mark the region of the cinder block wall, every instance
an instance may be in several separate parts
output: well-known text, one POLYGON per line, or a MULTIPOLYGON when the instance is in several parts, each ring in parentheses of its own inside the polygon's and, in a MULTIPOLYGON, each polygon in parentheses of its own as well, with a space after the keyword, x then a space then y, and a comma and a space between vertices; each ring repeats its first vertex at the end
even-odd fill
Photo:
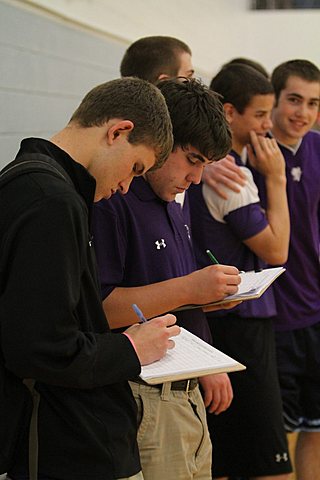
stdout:
POLYGON ((13 159, 19 147, 21 139, 28 136, 38 136, 47 138, 65 125, 85 93, 97 84, 118 77, 120 60, 127 46, 113 39, 83 29, 75 25, 51 16, 0 1, 0 143, 1 147, 0 168, 13 159))

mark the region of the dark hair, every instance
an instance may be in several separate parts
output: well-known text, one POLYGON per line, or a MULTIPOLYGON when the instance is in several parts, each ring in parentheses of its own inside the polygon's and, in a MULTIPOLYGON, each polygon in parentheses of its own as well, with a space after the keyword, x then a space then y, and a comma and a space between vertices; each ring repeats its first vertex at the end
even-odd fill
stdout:
POLYGON ((125 53, 120 66, 120 70, 121 76, 133 76, 145 79, 154 84, 158 79, 160 74, 166 74, 171 78, 177 76, 180 65, 180 59, 179 54, 185 52, 191 54, 190 48, 182 41, 173 37, 165 36, 152 36, 142 38, 130 45, 125 53))
POLYGON ((253 96, 258 95, 262 95, 273 94, 274 92, 271 82, 255 69, 247 65, 234 63, 227 65, 220 70, 220 72, 211 80, 210 88, 221 95, 223 103, 231 103, 241 115, 242 114, 251 101, 253 96))
POLYGON ((86 95, 77 109, 73 114, 70 121, 75 123, 84 128, 96 126, 100 126, 114 118, 129 120, 133 121, 134 127, 128 136, 128 141, 132 144, 143 144, 154 148, 156 153, 156 167, 160 166, 168 156, 172 149, 173 140, 172 137, 172 127, 167 107, 164 99, 158 88, 146 81, 136 78, 124 78, 110 81, 95 87, 86 95))
POLYGON ((217 160, 225 156, 229 151, 231 147, 231 133, 223 111, 223 107, 218 96, 198 80, 194 79, 180 79, 165 80, 158 83, 158 87, 162 93, 166 100, 172 123, 173 128, 174 148, 180 147, 184 148, 191 146, 198 149, 201 154, 211 160, 217 160))
POLYGON ((253 68, 259 72, 263 75, 268 79, 270 78, 270 77, 267 71, 263 66, 262 64, 254 60, 244 57, 238 57, 231 60, 222 66, 224 67, 228 65, 235 64, 241 64, 249 66, 253 68))
POLYGON ((290 76, 295 76, 309 82, 320 82, 320 71, 316 65, 307 60, 296 59, 285 62, 276 67, 272 73, 271 77, 271 81, 273 85, 275 92, 276 98, 277 102, 281 92, 281 91, 286 88, 287 81, 290 76))

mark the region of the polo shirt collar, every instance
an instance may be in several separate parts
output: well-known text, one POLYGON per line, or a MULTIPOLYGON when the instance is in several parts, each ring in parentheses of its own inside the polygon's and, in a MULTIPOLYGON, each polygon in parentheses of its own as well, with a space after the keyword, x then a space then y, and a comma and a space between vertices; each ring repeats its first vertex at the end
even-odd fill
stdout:
POLYGON ((294 155, 296 155, 300 147, 302 142, 302 137, 295 146, 289 146, 284 144, 277 140, 278 144, 287 149, 294 155))
MULTIPOLYGON (((301 138, 297 143, 296 145, 292 146, 287 145, 283 143, 276 139, 278 144, 283 147, 290 151, 293 155, 296 155, 301 145, 303 138, 301 138)), ((275 138, 271 131, 270 130, 269 135, 271 138, 275 138)))
POLYGON ((165 204, 169 203, 157 196, 146 179, 142 176, 138 177, 135 177, 132 182, 130 186, 130 191, 136 195, 141 201, 148 202, 155 201, 155 200, 165 204))

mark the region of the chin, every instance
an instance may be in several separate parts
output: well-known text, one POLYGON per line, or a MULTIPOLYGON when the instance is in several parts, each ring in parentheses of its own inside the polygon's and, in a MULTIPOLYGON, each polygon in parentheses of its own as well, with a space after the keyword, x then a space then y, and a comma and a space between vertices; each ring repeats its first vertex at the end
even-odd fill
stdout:
POLYGON ((178 194, 170 194, 172 195, 167 195, 167 198, 165 199, 167 202, 171 202, 175 200, 177 195, 178 194))
POLYGON ((109 199, 111 197, 111 193, 108 193, 108 194, 96 196, 94 200, 94 203, 96 203, 104 199, 109 199))

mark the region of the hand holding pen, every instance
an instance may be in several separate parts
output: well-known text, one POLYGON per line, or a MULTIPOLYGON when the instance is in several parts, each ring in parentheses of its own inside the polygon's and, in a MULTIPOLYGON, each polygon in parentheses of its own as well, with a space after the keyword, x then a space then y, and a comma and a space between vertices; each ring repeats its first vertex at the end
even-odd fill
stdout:
POLYGON ((129 335, 134 343, 136 352, 140 361, 141 365, 147 365, 162 358, 166 353, 168 349, 172 349, 175 345, 172 337, 180 334, 180 326, 175 325, 176 317, 170 313, 147 321, 140 309, 136 304, 135 307, 132 306, 138 317, 142 323, 133 325, 124 332, 129 335))
POLYGON ((207 253, 214 265, 205 267, 195 271, 188 275, 189 280, 188 287, 188 299, 187 304, 197 304, 202 305, 224 299, 228 295, 235 294, 238 290, 238 286, 241 280, 238 269, 236 267, 228 265, 221 265, 211 251, 207 249, 207 253))

